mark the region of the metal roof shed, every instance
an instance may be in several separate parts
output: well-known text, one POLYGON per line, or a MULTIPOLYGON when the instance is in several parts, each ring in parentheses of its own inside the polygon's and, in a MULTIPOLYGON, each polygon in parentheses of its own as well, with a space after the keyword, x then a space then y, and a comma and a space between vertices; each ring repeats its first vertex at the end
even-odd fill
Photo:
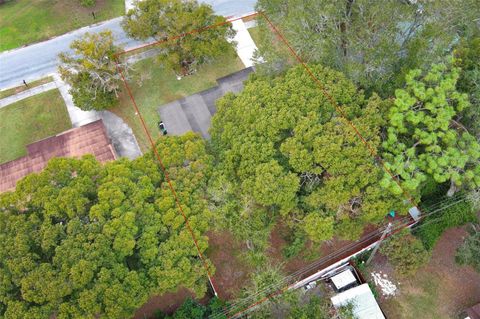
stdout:
POLYGON ((347 269, 331 277, 331 279, 337 290, 339 290, 352 284, 358 281, 356 279, 355 277, 350 269, 347 269))
POLYGON ((348 290, 341 293, 331 298, 332 303, 336 309, 349 304, 353 304, 353 311, 357 319, 385 319, 385 318, 370 289, 367 283, 361 285, 348 290))

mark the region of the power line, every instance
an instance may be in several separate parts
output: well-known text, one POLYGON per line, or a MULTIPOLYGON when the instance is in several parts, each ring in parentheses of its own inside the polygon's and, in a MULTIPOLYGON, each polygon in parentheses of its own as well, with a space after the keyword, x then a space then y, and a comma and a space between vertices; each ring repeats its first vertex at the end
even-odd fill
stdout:
MULTIPOLYGON (((274 292, 269 294, 273 297, 275 292, 279 292, 278 295, 292 286, 292 284, 283 289, 279 289, 292 280, 311 271, 321 264, 339 257, 340 255, 356 245, 367 242, 372 238, 379 235, 379 233, 386 227, 381 227, 371 232, 359 241, 354 242, 346 246, 342 247, 342 249, 324 257, 305 267, 283 278, 277 283, 269 285, 252 295, 226 307, 222 313, 214 315, 211 319, 217 318, 221 316, 229 315, 233 310, 238 308, 254 298, 258 297, 263 294, 269 292, 274 292)), ((421 216, 419 220, 423 220, 428 217, 438 213, 461 202, 463 202, 467 199, 467 195, 463 193, 460 193, 451 198, 447 198, 424 209, 430 212, 421 216), (448 205, 437 208, 447 202, 449 202, 448 205), (456 200, 453 203, 452 200, 456 200)), ((387 237, 391 237, 395 233, 412 224, 412 221, 409 215, 395 221, 395 226, 387 237)), ((435 219, 414 227, 418 229, 427 225, 433 222, 439 221, 441 219, 435 219)), ((232 318, 241 314, 247 309, 245 309, 228 318, 232 318)), ((262 301, 264 302, 269 299, 262 301)))

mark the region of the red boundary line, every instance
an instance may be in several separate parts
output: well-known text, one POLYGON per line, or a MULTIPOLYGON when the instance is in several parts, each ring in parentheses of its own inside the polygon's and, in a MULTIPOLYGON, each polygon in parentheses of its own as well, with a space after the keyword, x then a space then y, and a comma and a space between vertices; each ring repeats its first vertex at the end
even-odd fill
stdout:
POLYGON ((252 17, 260 15, 259 11, 251 14, 244 16, 227 20, 222 22, 197 29, 178 35, 166 38, 162 40, 149 43, 136 47, 116 53, 114 56, 116 58, 127 53, 139 50, 148 47, 168 42, 185 37, 185 36, 200 33, 204 31, 225 25, 241 19, 252 17))
MULTIPOLYGON (((292 55, 304 68, 312 79, 334 107, 339 114, 344 118, 369 151, 374 158, 380 162, 384 169, 392 178, 397 184, 412 205, 417 206, 411 195, 402 187, 397 177, 387 168, 385 163, 376 152, 370 144, 362 135, 354 124, 347 118, 344 110, 338 105, 333 97, 325 88, 321 82, 314 74, 304 61, 295 51, 280 30, 275 26, 264 12, 257 12, 244 16, 228 20, 184 33, 158 41, 152 42, 114 54, 116 67, 123 81, 134 108, 140 119, 143 128, 152 147, 154 154, 157 159, 164 174, 175 201, 176 205, 184 219, 187 228, 194 242, 196 249, 201 260, 213 289, 216 295, 216 289, 208 265, 204 256, 201 252, 196 237, 175 191, 168 173, 159 154, 152 137, 145 123, 143 116, 140 111, 123 72, 118 63, 118 58, 124 54, 185 37, 185 36, 200 33, 207 30, 225 25, 241 19, 257 16, 262 16, 280 39, 287 47, 292 55)), ((272 298, 290 289, 293 285, 291 284, 261 299, 242 310, 228 317, 232 318, 240 315, 252 308, 267 301, 272 298)), ((387 236, 391 236, 393 233, 387 236)))
POLYGON ((357 128, 347 117, 345 112, 338 104, 333 97, 325 88, 321 81, 315 76, 311 70, 299 55, 295 51, 280 30, 275 26, 264 12, 260 12, 260 15, 264 17, 267 22, 270 26, 275 32, 280 39, 287 47, 296 60, 302 65, 309 75, 341 116, 346 120, 350 127, 354 130, 356 135, 358 136, 374 158, 380 162, 384 169, 398 185, 406 197, 413 206, 417 206, 411 195, 401 186, 400 182, 396 176, 387 168, 385 163, 382 158, 378 156, 376 152, 370 144, 362 135, 357 128))
POLYGON ((123 81, 134 108, 140 119, 143 128, 152 147, 154 154, 158 161, 167 181, 169 187, 175 200, 176 205, 182 216, 185 222, 185 224, 194 242, 198 254, 202 262, 215 295, 217 295, 217 289, 216 289, 213 281, 213 277, 210 271, 206 260, 199 247, 197 239, 190 225, 187 217, 180 202, 176 192, 172 184, 168 173, 159 154, 152 137, 145 123, 143 116, 140 111, 123 72, 118 63, 118 57, 126 53, 138 50, 155 45, 184 37, 188 35, 199 33, 207 30, 227 24, 237 20, 258 15, 256 11, 255 13, 242 17, 224 21, 220 23, 191 31, 183 34, 168 38, 164 40, 151 43, 127 50, 115 55, 114 54, 116 67, 123 81))

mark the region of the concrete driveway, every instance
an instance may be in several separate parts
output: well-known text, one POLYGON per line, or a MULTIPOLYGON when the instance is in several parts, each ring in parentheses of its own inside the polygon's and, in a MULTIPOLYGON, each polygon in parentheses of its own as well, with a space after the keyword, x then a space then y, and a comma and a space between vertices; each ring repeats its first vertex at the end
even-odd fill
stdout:
POLYGON ((243 83, 248 77, 251 72, 253 72, 253 67, 247 68, 217 80, 218 86, 209 89, 192 95, 163 105, 158 108, 160 116, 169 134, 174 135, 182 135, 189 131, 198 132, 206 139, 211 138, 208 131, 211 123, 211 118, 216 111, 215 103, 217 99, 229 92, 238 93, 243 89, 243 83))

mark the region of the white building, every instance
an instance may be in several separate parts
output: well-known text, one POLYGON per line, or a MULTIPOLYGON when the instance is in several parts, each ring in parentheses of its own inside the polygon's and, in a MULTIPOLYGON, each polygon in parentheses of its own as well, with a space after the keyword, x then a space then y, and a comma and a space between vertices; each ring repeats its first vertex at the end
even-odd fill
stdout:
POLYGON ((336 295, 331 298, 332 303, 336 309, 352 304, 353 306, 353 313, 357 319, 385 319, 385 318, 379 306, 376 301, 374 296, 367 283, 366 283, 345 291, 336 295))

